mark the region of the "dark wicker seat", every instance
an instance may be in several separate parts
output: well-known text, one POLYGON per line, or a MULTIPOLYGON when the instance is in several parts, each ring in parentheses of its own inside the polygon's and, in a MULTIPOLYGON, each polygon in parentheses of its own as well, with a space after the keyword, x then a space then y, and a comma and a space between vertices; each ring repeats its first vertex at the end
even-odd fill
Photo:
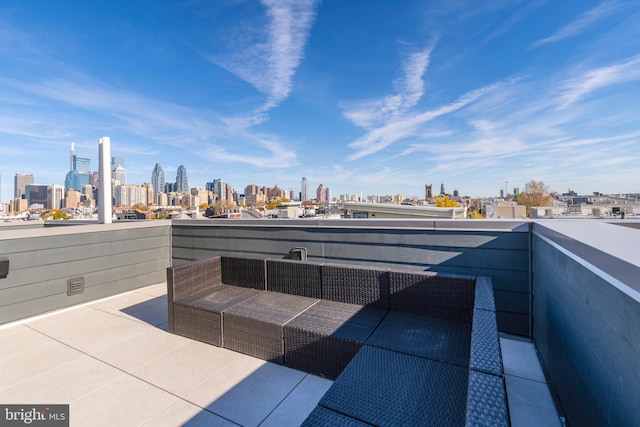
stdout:
POLYGON ((372 425, 381 426, 449 426, 464 425, 466 414, 466 400, 468 384, 468 369, 457 366, 365 345, 358 353, 319 402, 320 406, 372 425))
POLYGON ((321 264, 311 263, 306 263, 298 261, 282 259, 267 259, 266 264, 267 290, 293 295, 297 295, 306 297, 319 299, 322 298, 320 268, 321 264))
POLYGON ((399 352, 465 367, 469 367, 469 361, 471 334, 471 324, 466 322, 460 322, 406 313, 390 311, 385 318, 367 342, 366 344, 399 352))
POLYGON ((289 322, 284 326, 285 348, 285 365, 297 369, 323 376, 334 380, 359 350, 383 318, 386 312, 380 309, 332 301, 322 300, 289 322))
POLYGON ((222 347, 222 311, 236 304, 256 296, 265 289, 264 260, 223 257, 215 257, 167 268, 167 276, 169 320, 168 327, 169 332, 222 347), (225 281, 229 282, 230 286, 224 285, 225 281))
POLYGON ((211 344, 219 347, 223 346, 222 325, 222 312, 227 309, 237 304, 252 298, 265 291, 226 285, 218 285, 198 295, 194 295, 177 301, 174 305, 174 333, 193 339, 211 344))
POLYGON ((304 311, 318 302, 318 299, 304 297, 274 292, 265 292, 244 302, 233 306, 223 312, 223 323, 224 347, 265 360, 284 365, 284 325, 304 311))

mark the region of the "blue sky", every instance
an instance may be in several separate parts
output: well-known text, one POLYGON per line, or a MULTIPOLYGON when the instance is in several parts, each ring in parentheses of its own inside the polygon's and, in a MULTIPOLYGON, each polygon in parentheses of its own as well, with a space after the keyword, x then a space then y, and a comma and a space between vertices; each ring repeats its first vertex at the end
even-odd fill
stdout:
POLYGON ((322 182, 335 196, 343 193, 424 195, 425 183, 472 196, 496 196, 501 188, 523 187, 531 179, 542 180, 554 191, 640 192, 640 3, 636 1, 464 1, 305 1, 84 1, 5 0, 0 3, 0 170, 3 202, 12 198, 14 173, 34 173, 36 183, 63 185, 69 162, 69 145, 75 141, 77 155, 91 157, 94 170, 98 168, 98 138, 110 136, 113 155, 124 157, 130 183, 149 182, 156 161, 172 181, 179 165, 185 165, 192 187, 220 178, 241 190, 250 183, 300 190, 301 176, 307 176, 313 191, 322 182))

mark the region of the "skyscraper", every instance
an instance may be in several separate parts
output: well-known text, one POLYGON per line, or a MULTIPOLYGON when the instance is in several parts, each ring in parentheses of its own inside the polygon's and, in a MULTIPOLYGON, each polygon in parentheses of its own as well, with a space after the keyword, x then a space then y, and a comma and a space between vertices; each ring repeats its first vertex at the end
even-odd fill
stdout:
POLYGON ((151 180, 153 188, 154 194, 164 193, 165 185, 165 179, 164 172, 162 168, 157 162, 153 170, 151 180))
POLYGON ((323 184, 320 184, 318 188, 317 189, 316 196, 316 200, 319 202, 324 202, 326 197, 325 188, 323 184))
POLYGON ((301 201, 303 202, 309 200, 308 183, 307 179, 306 177, 302 177, 301 188, 301 201))
POLYGON ((34 184, 34 178, 32 174, 17 174, 16 172, 14 180, 14 198, 21 199, 27 199, 25 190, 27 184, 34 184))
POLYGON ((25 187, 25 192, 28 203, 28 206, 37 205, 42 205, 42 207, 47 207, 48 203, 48 186, 44 184, 27 184, 25 187))
POLYGON ((60 209, 63 207, 64 195, 64 188, 59 185, 52 185, 47 188, 47 207, 50 209, 60 209))
POLYGON ((177 170, 176 181, 176 191, 180 192, 184 192, 189 193, 189 187, 186 168, 182 165, 180 165, 177 170))
POLYGON ((123 157, 117 156, 111 156, 111 163, 112 179, 118 181, 122 184, 126 184, 127 180, 127 174, 126 170, 124 166, 124 162, 123 157))
POLYGON ((70 158, 70 169, 65 178, 65 190, 72 189, 79 192, 83 186, 92 184, 92 177, 90 167, 90 158, 80 157, 75 154, 75 148, 74 143, 71 143, 70 158))

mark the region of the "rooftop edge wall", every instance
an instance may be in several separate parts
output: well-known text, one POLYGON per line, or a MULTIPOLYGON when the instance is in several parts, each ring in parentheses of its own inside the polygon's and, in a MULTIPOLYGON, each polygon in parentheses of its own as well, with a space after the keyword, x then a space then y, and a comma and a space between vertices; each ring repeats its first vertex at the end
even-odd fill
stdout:
POLYGON ((9 258, 9 273, 6 278, 0 279, 0 324, 128 291, 166 280, 166 267, 170 264, 171 236, 169 221, 163 222, 133 223, 102 225, 81 225, 74 227, 59 227, 32 229, 5 229, 0 234, 0 257, 9 258), (84 278, 85 284, 84 292, 76 295, 67 295, 67 280, 80 277, 84 278))
POLYGON ((640 231, 611 224, 589 221, 571 222, 565 221, 535 222, 533 229, 533 334, 535 343, 570 425, 640 425, 640 341, 640 253, 638 246, 640 231))

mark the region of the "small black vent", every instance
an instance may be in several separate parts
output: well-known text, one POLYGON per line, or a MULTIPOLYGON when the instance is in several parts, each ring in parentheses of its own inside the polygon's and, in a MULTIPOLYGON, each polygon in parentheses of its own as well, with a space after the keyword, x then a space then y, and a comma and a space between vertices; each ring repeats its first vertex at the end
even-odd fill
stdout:
POLYGON ((85 288, 85 282, 84 277, 77 277, 75 278, 68 279, 67 284, 67 294, 69 296, 83 293, 85 288))

